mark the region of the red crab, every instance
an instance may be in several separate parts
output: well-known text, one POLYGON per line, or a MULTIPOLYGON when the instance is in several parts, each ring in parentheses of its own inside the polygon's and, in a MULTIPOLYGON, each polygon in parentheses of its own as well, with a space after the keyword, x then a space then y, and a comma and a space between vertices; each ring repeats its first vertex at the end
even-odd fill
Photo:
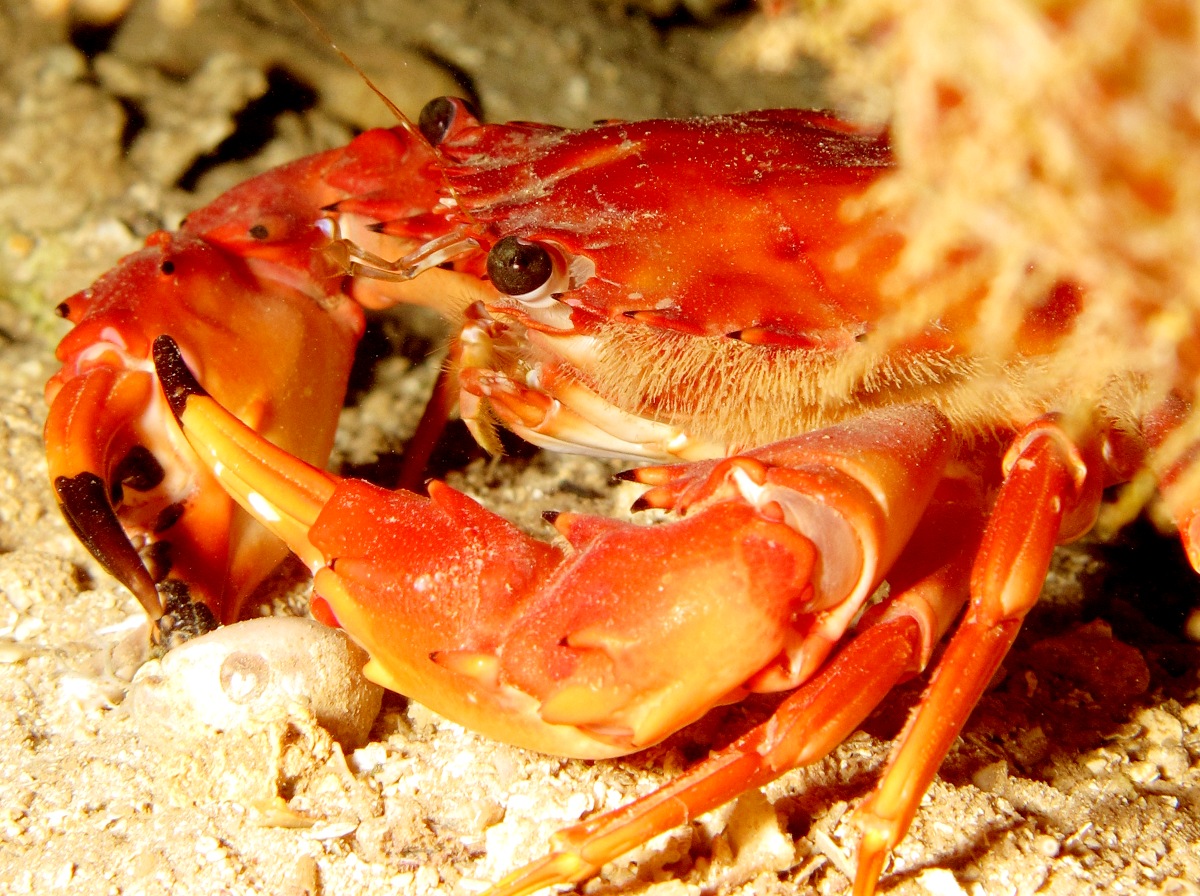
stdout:
MULTIPOLYGON (((680 121, 612 122, 577 131, 537 124, 482 125, 460 100, 431 102, 417 127, 368 132, 350 144, 241 185, 65 305, 77 328, 64 342, 47 437, 59 495, 80 536, 156 613, 155 578, 180 578, 227 620, 277 557, 245 521, 227 522, 226 492, 314 572, 314 615, 344 628, 371 653, 367 675, 482 733, 535 750, 596 759, 640 750, 747 692, 792 691, 767 722, 650 796, 560 833, 554 854, 512 875, 490 892, 509 896, 588 877, 630 847, 832 750, 899 681, 923 671, 935 646, 959 619, 875 792, 858 808, 863 834, 855 893, 872 893, 888 852, 903 836, 938 766, 1036 601, 1055 545, 1091 528, 1104 487, 1130 478, 1179 421, 1190 376, 1163 379, 1160 366, 1115 366, 1103 395, 1072 390, 1072 363, 1057 352, 1089 298, 1071 283, 1058 284, 1018 330, 1014 350, 992 351, 971 339, 982 289, 912 335, 893 336, 906 299, 882 286, 905 240, 882 215, 848 216, 845 206, 890 171, 888 142, 821 113, 779 110, 680 121), (401 301, 437 307, 455 327, 448 385, 477 440, 494 450, 497 423, 542 447, 654 462, 624 476, 649 487, 636 506, 668 511, 671 520, 646 527, 574 514, 549 515, 556 541, 536 540, 443 483, 431 481, 426 498, 321 471, 363 306, 385 307, 401 301), (171 562, 147 569, 134 540, 171 545, 171 562), (148 353, 179 428, 160 414, 148 353), (166 314, 151 310, 145 290, 162 284, 166 314), (289 310, 255 324, 266 299, 289 310), (195 508, 222 505, 216 526, 195 508), (151 456, 167 475, 144 477, 151 456)), ((1194 560, 1196 495, 1177 488, 1172 503, 1194 560)))

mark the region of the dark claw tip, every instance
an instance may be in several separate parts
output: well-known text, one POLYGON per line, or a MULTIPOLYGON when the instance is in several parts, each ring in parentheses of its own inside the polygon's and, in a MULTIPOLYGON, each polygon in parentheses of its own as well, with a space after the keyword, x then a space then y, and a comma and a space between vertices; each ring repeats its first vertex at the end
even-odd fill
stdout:
POLYGON ((156 370, 164 394, 177 420, 182 416, 189 396, 204 396, 208 394, 200 385, 186 365, 176 343, 170 336, 160 335, 154 340, 152 354, 156 370))
POLYGON ((637 469, 627 469, 614 474, 612 478, 614 482, 638 482, 639 480, 638 476, 639 470, 637 469))
POLYGON ((561 511, 547 510, 541 514, 543 520, 553 526, 555 522, 561 514, 561 511))
POLYGON ((161 603, 152 578, 137 550, 130 541, 108 499, 108 491, 102 479, 94 473, 85 471, 72 477, 58 476, 53 483, 65 520, 84 546, 108 572, 123 583, 137 598, 152 620, 161 616, 161 603))

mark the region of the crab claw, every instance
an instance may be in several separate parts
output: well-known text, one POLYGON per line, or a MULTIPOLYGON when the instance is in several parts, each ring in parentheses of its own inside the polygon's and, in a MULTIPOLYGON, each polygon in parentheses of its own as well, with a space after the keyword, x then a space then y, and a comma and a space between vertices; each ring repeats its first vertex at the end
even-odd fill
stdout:
POLYGON ((194 359, 203 359, 206 378, 235 412, 251 426, 313 461, 323 460, 329 449, 362 316, 356 307, 334 311, 278 279, 261 275, 244 257, 189 233, 159 234, 88 289, 66 300, 59 310, 76 325, 57 348, 63 367, 46 385, 50 408, 45 429, 50 479, 67 522, 94 557, 132 591, 153 621, 162 616, 164 599, 159 590, 169 577, 226 622, 235 619, 245 598, 285 555, 285 547, 237 507, 196 459, 163 401, 150 358, 151 339, 160 332, 171 332, 194 359))
POLYGON ((155 336, 170 334, 222 403, 261 436, 314 463, 324 463, 330 451, 355 348, 365 326, 361 301, 379 300, 378 290, 355 290, 351 250, 397 257, 429 239, 430 210, 439 204, 441 185, 429 144, 403 128, 365 131, 345 146, 302 158, 240 183, 187 217, 176 233, 158 232, 89 288, 69 298, 58 310, 75 325, 56 352, 64 367, 47 384, 46 399, 51 405, 46 431, 51 478, 68 521, 91 552, 135 593, 152 618, 162 612, 160 592, 168 580, 172 596, 180 594, 179 582, 225 621, 235 620, 245 599, 285 554, 285 547, 231 501, 183 438, 161 396, 149 352, 155 336), (394 219, 407 225, 385 234, 376 225, 394 219))
POLYGON ((157 591, 155 579, 122 527, 112 506, 103 480, 94 473, 86 470, 72 476, 58 475, 53 477, 54 489, 65 519, 76 536, 108 572, 124 584, 135 596, 153 622, 161 618, 164 608, 157 591))
POLYGON ((430 483, 429 498, 335 477, 300 462, 263 441, 208 397, 190 377, 168 339, 157 343, 155 358, 169 400, 196 452, 236 498, 286 541, 314 571, 319 616, 334 618, 372 654, 367 676, 493 738, 556 754, 595 758, 620 755, 654 743, 737 692, 742 682, 778 654, 786 621, 808 593, 814 553, 808 540, 743 504, 729 503, 667 527, 648 528, 571 514, 557 515, 554 526, 572 545, 565 549, 537 541, 442 482, 430 483), (720 640, 742 645, 720 668, 696 659, 720 640))
POLYGON ((763 461, 741 457, 708 471, 705 501, 695 501, 684 518, 657 526, 639 526, 575 514, 552 516, 565 547, 536 541, 449 486, 433 481, 427 498, 334 476, 297 460, 261 439, 209 397, 190 375, 169 339, 157 341, 155 362, 173 411, 197 454, 238 502, 289 544, 314 572, 314 614, 342 625, 371 654, 368 677, 490 737, 558 755, 599 758, 643 749, 737 695, 781 664, 791 670, 794 647, 811 630, 827 651, 821 620, 873 591, 880 574, 876 558, 886 561, 900 548, 933 489, 912 480, 938 480, 945 424, 930 416, 928 449, 878 494, 834 470, 808 477, 832 501, 842 502, 849 521, 839 525, 818 499, 794 497, 763 461), (854 527, 873 515, 873 527, 886 530, 880 546, 852 544, 854 527), (835 525, 836 535, 801 534, 805 516, 835 525), (755 465, 766 479, 752 483, 755 465))

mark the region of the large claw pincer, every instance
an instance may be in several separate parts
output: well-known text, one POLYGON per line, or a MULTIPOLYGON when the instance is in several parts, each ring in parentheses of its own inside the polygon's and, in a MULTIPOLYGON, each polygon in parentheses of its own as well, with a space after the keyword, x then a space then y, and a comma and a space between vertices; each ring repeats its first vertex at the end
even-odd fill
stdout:
MULTIPOLYGON (((601 758, 647 747, 748 688, 791 687, 818 667, 847 617, 858 611, 910 534, 937 481, 925 465, 938 469, 949 452, 944 422, 925 414, 925 452, 911 464, 861 464, 876 471, 862 482, 812 456, 811 469, 781 468, 767 455, 698 466, 689 476, 684 518, 663 525, 640 526, 572 514, 552 517, 565 546, 539 542, 444 484, 431 482, 429 498, 339 478, 297 460, 261 439, 208 397, 188 372, 169 338, 155 342, 155 363, 172 409, 197 454, 238 502, 288 543, 315 573, 314 613, 344 626, 372 655, 367 675, 478 731, 507 742, 568 756, 601 758)), ((891 447, 876 437, 879 452, 891 447)))
POLYGON ((362 307, 353 298, 342 239, 349 235, 382 252, 408 245, 407 238, 386 238, 371 229, 379 217, 430 209, 439 183, 426 175, 430 149, 400 129, 367 131, 343 148, 309 156, 245 181, 189 215, 176 232, 160 231, 91 286, 64 301, 58 311, 75 325, 57 348, 62 367, 48 383, 46 439, 51 479, 66 519, 93 555, 135 594, 153 620, 163 612, 162 588, 188 593, 226 622, 236 619, 243 602, 286 553, 284 546, 239 509, 197 460, 163 401, 151 358, 151 343, 159 334, 170 334, 224 406, 260 435, 313 463, 328 458, 356 344, 364 329, 362 307))

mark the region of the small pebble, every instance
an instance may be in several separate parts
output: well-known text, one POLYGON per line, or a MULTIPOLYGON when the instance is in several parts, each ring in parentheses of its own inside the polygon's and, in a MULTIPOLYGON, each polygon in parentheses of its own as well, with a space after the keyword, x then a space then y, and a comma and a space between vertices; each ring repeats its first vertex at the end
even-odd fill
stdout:
POLYGON ((358 826, 358 822, 348 821, 335 821, 316 824, 308 831, 308 838, 319 841, 340 839, 354 833, 358 826))
POLYGON ((1058 856, 1061 850, 1062 845, 1057 837, 1046 834, 1035 836, 1033 843, 1033 849, 1040 854, 1048 858, 1054 858, 1058 856))
POLYGON ((387 759, 387 751, 383 744, 377 743, 371 743, 356 750, 347 757, 349 766, 356 774, 366 774, 384 765, 387 759))
POLYGON ((981 790, 990 793, 1000 793, 1007 784, 1008 776, 1008 766, 1006 761, 1000 760, 989 764, 977 770, 972 777, 972 783, 981 790))
POLYGON ((1177 745, 1182 741, 1183 733, 1182 723, 1176 717, 1162 709, 1156 708, 1150 708, 1139 711, 1133 720, 1144 729, 1144 736, 1151 745, 1177 745))
POLYGON ((926 869, 917 876, 917 881, 925 891, 935 896, 966 896, 966 892, 957 881, 952 872, 946 869, 926 869))
POLYGON ((368 656, 342 632, 308 619, 293 617, 269 617, 236 623, 185 643, 141 668, 130 690, 130 703, 134 718, 147 734, 162 734, 191 740, 216 730, 260 730, 265 723, 307 711, 349 751, 364 743, 381 705, 382 689, 361 675, 368 656))
POLYGON ((1127 776, 1135 783, 1143 786, 1152 782, 1160 777, 1160 773, 1158 768, 1154 763, 1147 761, 1135 761, 1128 764, 1126 771, 1127 776))
POLYGON ((781 826, 778 813, 761 790, 753 789, 742 794, 735 803, 728 822, 728 834, 735 854, 740 862, 782 871, 792 867, 796 859, 795 842, 781 826))

